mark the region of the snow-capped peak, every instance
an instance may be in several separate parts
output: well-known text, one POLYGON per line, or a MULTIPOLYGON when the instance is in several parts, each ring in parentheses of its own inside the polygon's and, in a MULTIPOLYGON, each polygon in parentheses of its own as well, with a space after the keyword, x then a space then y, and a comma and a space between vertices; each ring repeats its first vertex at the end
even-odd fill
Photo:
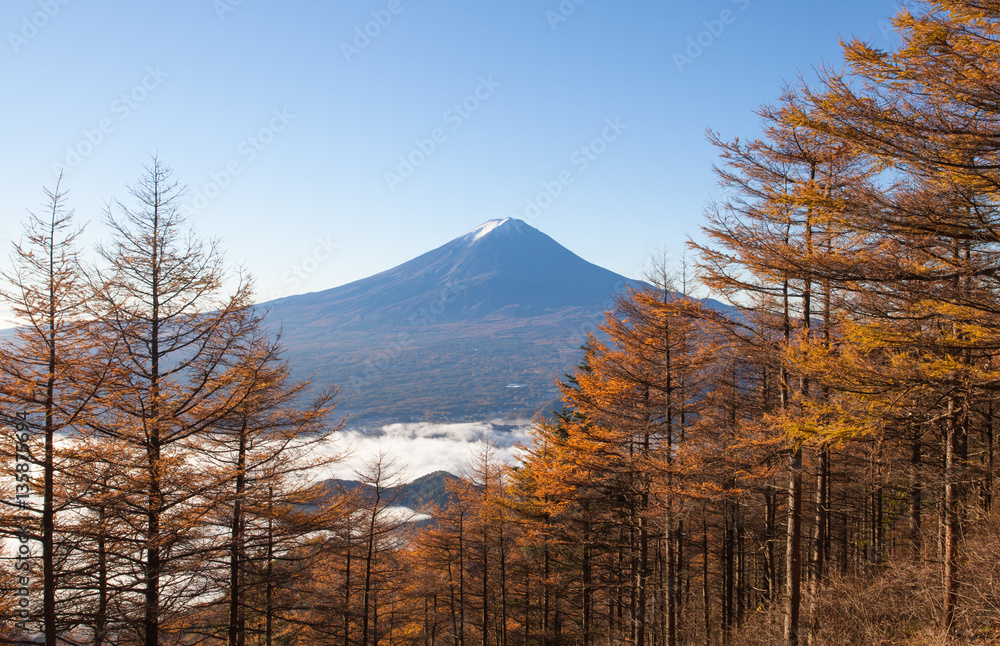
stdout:
POLYGON ((502 219, 495 219, 487 221, 469 233, 469 235, 473 236, 472 240, 474 241, 478 240, 492 231, 510 220, 510 218, 506 218, 502 219))
POLYGON ((522 231, 528 226, 517 218, 507 218, 490 220, 480 225, 467 234, 465 238, 471 238, 470 242, 474 242, 482 238, 488 234, 502 227, 508 232, 522 231))

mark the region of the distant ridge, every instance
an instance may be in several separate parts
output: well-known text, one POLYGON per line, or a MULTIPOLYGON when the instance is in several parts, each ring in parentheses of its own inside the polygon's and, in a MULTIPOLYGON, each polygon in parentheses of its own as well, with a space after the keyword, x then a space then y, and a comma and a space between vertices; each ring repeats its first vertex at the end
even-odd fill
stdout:
MULTIPOLYGON (((399 486, 390 488, 383 493, 386 499, 392 499, 394 505, 407 508, 419 513, 429 513, 437 509, 444 510, 453 499, 447 489, 448 484, 461 482, 460 478, 446 471, 436 471, 399 486)), ((339 491, 357 493, 363 497, 372 495, 373 488, 358 481, 333 479, 322 482, 318 486, 325 492, 325 496, 333 495, 339 491)))

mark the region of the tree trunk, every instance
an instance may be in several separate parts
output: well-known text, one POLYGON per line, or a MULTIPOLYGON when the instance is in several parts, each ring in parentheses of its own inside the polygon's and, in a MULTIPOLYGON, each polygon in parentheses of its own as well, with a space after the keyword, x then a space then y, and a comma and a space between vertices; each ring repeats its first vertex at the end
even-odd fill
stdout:
POLYGON ((722 624, 723 632, 727 639, 733 625, 734 562, 733 535, 733 526, 730 505, 727 501, 724 505, 724 518, 722 554, 723 562, 723 587, 722 624))
POLYGON ((829 457, 828 448, 824 446, 817 450, 816 461, 816 486, 814 494, 814 501, 815 511, 810 564, 809 589, 809 614, 810 628, 807 643, 813 644, 815 634, 819 631, 818 602, 820 585, 824 576, 824 565, 826 558, 825 550, 827 538, 828 515, 827 484, 829 457))
POLYGON ((381 492, 378 486, 375 486, 375 499, 372 505, 372 511, 369 521, 365 560, 365 571, 363 597, 362 622, 362 641, 361 646, 369 646, 371 612, 373 601, 372 579, 375 554, 375 544, 376 536, 375 529, 381 492))
MULTIPOLYGON (((481 536, 482 542, 482 556, 481 560, 482 574, 481 590, 482 598, 482 608, 481 619, 482 623, 481 640, 481 646, 489 646, 489 546, 489 524, 484 518, 482 521, 483 528, 481 536)), ((488 490, 483 492, 482 506, 486 504, 488 490)), ((488 488, 488 479, 483 485, 488 488)))
POLYGON ((775 541, 777 537, 777 502, 774 485, 766 485, 764 492, 765 504, 765 514, 764 557, 766 561, 765 566, 765 595, 768 601, 773 601, 779 589, 775 549, 775 541))
POLYGON ((531 573, 530 571, 525 574, 524 579, 525 588, 524 597, 524 607, 523 630, 522 642, 521 646, 527 646, 531 632, 531 598, 530 593, 531 573))
POLYGON ((957 482, 959 441, 954 400, 950 398, 948 402, 948 414, 946 422, 943 517, 944 523, 944 554, 943 558, 944 568, 943 583, 944 591, 942 621, 942 626, 949 635, 953 632, 958 592, 958 582, 957 578, 958 562, 959 515, 958 506, 960 498, 959 483, 957 482))
POLYGON ((702 567, 703 585, 703 613, 705 637, 705 646, 711 646, 711 625, 710 608, 711 602, 709 571, 709 539, 707 513, 707 509, 703 509, 703 547, 702 551, 703 561, 702 567))
POLYGON ((922 496, 921 468, 922 452, 922 438, 919 429, 914 426, 910 450, 910 469, 909 514, 908 522, 909 540, 914 560, 919 560, 921 556, 921 518, 922 496))
POLYGON ((583 637, 583 646, 591 646, 592 618, 592 607, 593 589, 591 555, 591 525, 588 519, 589 509, 584 502, 583 517, 584 527, 582 565, 583 603, 583 623, 582 627, 583 637))
POLYGON ((144 646, 159 646, 161 550, 160 545, 160 524, 163 502, 160 479, 161 457, 160 417, 161 412, 159 363, 160 357, 160 251, 159 246, 161 235, 159 222, 158 199, 159 195, 157 189, 151 231, 150 265, 152 272, 150 291, 152 303, 150 321, 149 347, 150 353, 149 400, 149 433, 146 446, 148 475, 147 544, 147 560, 145 569, 144 622, 144 646))
MULTIPOLYGON (((640 514, 638 519, 639 525, 639 550, 636 577, 635 629, 634 646, 645 646, 646 622, 647 583, 648 567, 648 532, 645 514, 640 514)), ((644 500, 643 509, 647 505, 644 500)))
POLYGON ((687 602, 690 602, 690 574, 685 571, 684 553, 684 525, 683 520, 678 520, 674 535, 675 539, 675 546, 674 551, 676 560, 674 582, 675 601, 674 605, 675 621, 674 642, 672 646, 675 646, 684 629, 684 620, 685 616, 683 611, 686 605, 684 598, 685 591, 681 585, 681 573, 685 572, 687 602))
POLYGON ((449 560, 448 565, 449 589, 449 600, 452 628, 452 638, 454 644, 458 644, 458 637, 460 629, 459 625, 456 588, 452 563, 449 560))
POLYGON ((786 596, 784 638, 787 646, 798 646, 800 637, 799 630, 799 619, 801 600, 801 569, 800 562, 801 540, 802 468, 802 449, 797 447, 791 457, 789 466, 790 470, 788 496, 788 516, 786 546, 786 596))
POLYGON ((230 599, 228 640, 229 646, 242 646, 245 642, 245 632, 242 628, 241 595, 241 577, 243 550, 243 522, 242 499, 245 487, 246 451, 246 426, 245 421, 241 428, 238 441, 237 464, 237 470, 231 529, 230 556, 230 599))
POLYGON ((459 537, 458 570, 459 578, 458 601, 458 632, 457 637, 459 646, 464 646, 465 626, 465 579, 464 554, 465 550, 464 535, 464 517, 460 520, 459 531, 459 537))
POLYGON ((498 623, 499 631, 499 646, 508 646, 508 608, 507 587, 508 583, 506 554, 507 544, 502 522, 501 520, 499 531, 499 536, 498 541, 499 545, 500 591, 501 596, 500 603, 500 614, 498 623))
POLYGON ((742 510, 737 508, 735 511, 736 515, 735 532, 736 539, 735 543, 736 553, 736 584, 735 588, 736 600, 736 615, 735 622, 737 626, 741 626, 743 622, 745 611, 745 597, 748 587, 746 584, 746 575, 744 541, 744 529, 743 514, 742 510))
POLYGON ((106 520, 106 506, 102 503, 98 508, 98 542, 97 546, 98 566, 98 607, 95 615, 94 628, 94 639, 93 646, 103 646, 108 632, 108 571, 106 542, 107 538, 106 520))
POLYGON ((994 408, 993 395, 990 393, 984 423, 983 439, 984 449, 983 463, 982 506, 983 511, 989 513, 992 508, 992 497, 994 478, 995 459, 994 416, 994 408))
POLYGON ((350 536, 348 536, 346 553, 345 558, 345 575, 344 598, 343 624, 344 640, 344 646, 350 646, 351 586, 351 573, 352 545, 350 536))
POLYGON ((550 566, 550 555, 548 545, 548 537, 546 536, 543 548, 543 611, 542 642, 543 646, 548 646, 549 642, 550 628, 550 577, 551 573, 550 566))
POLYGON ((147 511, 147 558, 145 566, 144 621, 144 646, 159 646, 159 590, 161 563, 159 542, 160 538, 160 511, 162 506, 159 482, 160 451, 158 433, 154 430, 151 434, 150 446, 147 460, 150 478, 148 494, 149 500, 149 507, 147 511))
MULTIPOLYGON (((57 640, 55 594, 56 589, 54 561, 55 557, 54 504, 54 390, 56 363, 55 314, 54 291, 50 289, 48 378, 47 376, 45 403, 45 438, 43 471, 44 485, 44 494, 42 514, 43 597, 43 616, 46 646, 55 646, 57 640)), ((50 273, 52 260, 50 255, 50 273)))
POLYGON ((274 609, 273 605, 274 573, 273 568, 274 554, 273 505, 273 485, 269 484, 268 497, 268 532, 266 573, 265 596, 265 640, 266 646, 272 646, 274 609))
POLYGON ((667 621, 666 640, 667 646, 676 646, 677 634, 677 590, 676 582, 677 576, 674 532, 672 528, 672 522, 669 515, 665 530, 666 540, 666 561, 667 571, 666 594, 667 608, 666 617, 667 621))

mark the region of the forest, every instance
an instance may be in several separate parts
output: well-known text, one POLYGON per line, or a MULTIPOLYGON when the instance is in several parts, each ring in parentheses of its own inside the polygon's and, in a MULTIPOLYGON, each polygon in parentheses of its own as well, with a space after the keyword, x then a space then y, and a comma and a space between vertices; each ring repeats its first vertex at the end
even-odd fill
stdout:
POLYGON ((2 292, 20 325, 0 346, 0 396, 6 431, 0 448, 3 548, 0 572, 0 638, 6 643, 114 645, 565 646, 1000 644, 1000 520, 994 503, 1000 336, 1000 3, 983 0, 913 1, 893 18, 896 45, 886 52, 858 39, 844 42, 845 69, 815 68, 815 78, 787 84, 758 113, 762 135, 736 139, 711 131, 723 198, 707 207, 700 240, 691 240, 688 265, 652 264, 646 288, 620 298, 562 383, 562 409, 537 421, 515 464, 502 464, 487 446, 450 487, 451 500, 420 524, 393 510, 404 472, 383 455, 371 457, 359 474, 368 488, 321 494, 309 474, 343 457, 319 450, 341 427, 335 391, 291 380, 279 339, 265 329, 250 278, 228 270, 217 243, 194 236, 179 204, 182 187, 154 156, 124 199, 110 203, 102 221, 109 234, 91 259, 76 245, 81 231, 60 181, 26 223, 2 292), (720 309, 695 295, 707 291, 733 305, 720 309))

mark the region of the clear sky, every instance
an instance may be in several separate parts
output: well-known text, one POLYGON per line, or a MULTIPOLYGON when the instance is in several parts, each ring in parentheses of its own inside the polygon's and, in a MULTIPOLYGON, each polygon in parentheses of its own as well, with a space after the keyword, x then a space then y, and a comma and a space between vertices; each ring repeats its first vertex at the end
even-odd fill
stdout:
POLYGON ((633 278, 654 251, 681 254, 686 237, 697 236, 704 206, 717 192, 706 128, 745 138, 759 131, 753 108, 777 98, 783 83, 823 62, 841 65, 839 38, 855 35, 888 48, 888 23, 897 3, 883 0, 705 0, 697 2, 641 0, 285 0, 5 0, 0 8, 3 148, 0 158, 0 232, 5 247, 18 235, 25 209, 37 207, 63 165, 71 203, 82 222, 89 220, 88 244, 103 236, 99 215, 108 199, 121 198, 154 152, 190 187, 186 204, 197 232, 220 238, 229 261, 253 272, 261 299, 325 289, 390 268, 494 218, 519 216, 590 261, 633 278))

